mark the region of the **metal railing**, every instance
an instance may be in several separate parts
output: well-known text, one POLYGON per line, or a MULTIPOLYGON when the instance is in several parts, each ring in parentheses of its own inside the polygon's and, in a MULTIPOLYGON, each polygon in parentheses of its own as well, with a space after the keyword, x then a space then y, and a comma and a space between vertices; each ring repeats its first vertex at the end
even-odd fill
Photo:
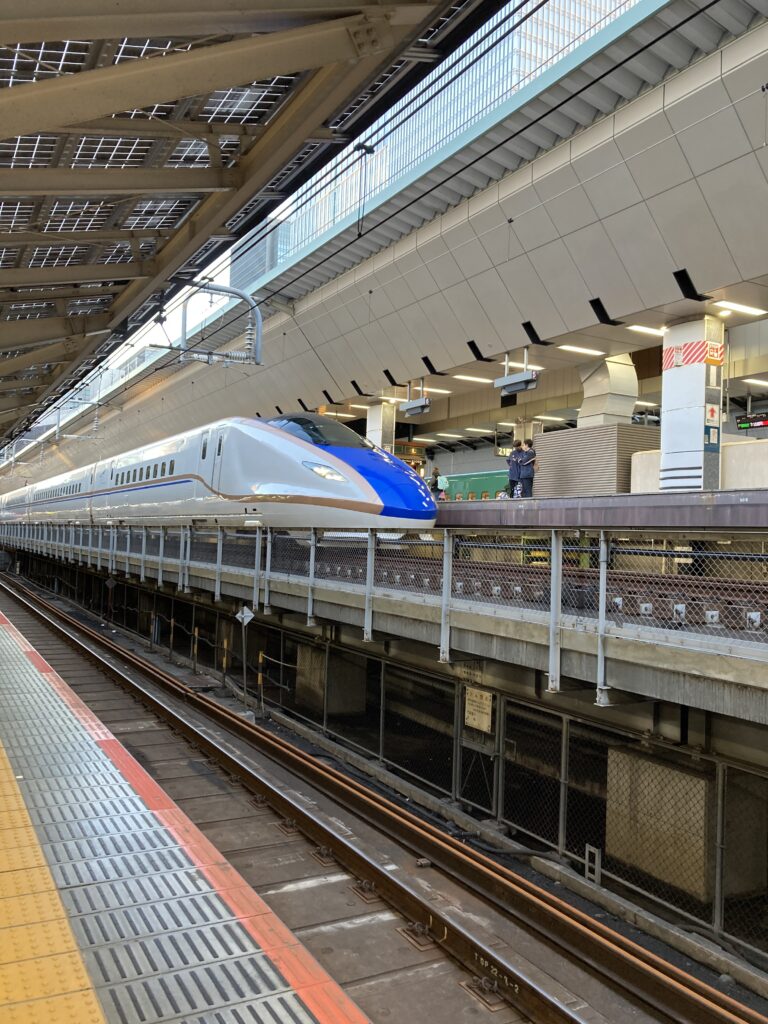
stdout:
POLYGON ((459 611, 542 626, 547 630, 549 690, 559 690, 561 649, 569 630, 596 636, 598 703, 606 699, 605 643, 611 637, 768 661, 768 533, 697 538, 565 531, 510 532, 437 530, 421 533, 257 530, 248 532, 194 530, 190 527, 163 528, 46 524, 0 524, 0 543, 120 575, 132 575, 189 590, 192 576, 196 586, 212 586, 215 600, 221 599, 224 579, 247 585, 252 605, 270 613, 273 586, 287 581, 304 584, 308 620, 313 621, 318 595, 363 594, 363 638, 371 640, 378 598, 397 597, 399 615, 421 617, 426 606, 434 607, 440 626, 439 660, 450 661, 452 620, 459 611))

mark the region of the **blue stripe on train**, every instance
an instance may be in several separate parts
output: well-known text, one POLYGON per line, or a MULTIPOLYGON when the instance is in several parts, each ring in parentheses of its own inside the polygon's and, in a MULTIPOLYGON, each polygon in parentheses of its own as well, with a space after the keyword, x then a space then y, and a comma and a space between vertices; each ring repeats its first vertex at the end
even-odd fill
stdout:
POLYGON ((374 488, 384 505, 380 514, 385 517, 408 518, 427 521, 435 519, 436 507, 426 483, 404 463, 395 457, 378 449, 326 446, 318 446, 319 450, 329 453, 355 470, 374 488))

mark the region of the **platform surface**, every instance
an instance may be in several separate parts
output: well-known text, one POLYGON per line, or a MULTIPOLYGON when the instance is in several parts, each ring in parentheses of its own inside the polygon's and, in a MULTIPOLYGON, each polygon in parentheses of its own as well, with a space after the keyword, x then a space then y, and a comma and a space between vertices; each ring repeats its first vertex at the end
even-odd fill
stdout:
POLYGON ((367 1019, 254 891, 4 616, 0 613, 0 1020, 5 1024, 152 1024, 163 1021, 190 1024, 363 1024, 367 1019))
POLYGON ((601 496, 516 499, 457 501, 445 501, 438 504, 437 527, 444 528, 554 529, 559 528, 587 529, 690 530, 764 530, 768 519, 768 490, 756 489, 671 493, 620 494, 601 496))

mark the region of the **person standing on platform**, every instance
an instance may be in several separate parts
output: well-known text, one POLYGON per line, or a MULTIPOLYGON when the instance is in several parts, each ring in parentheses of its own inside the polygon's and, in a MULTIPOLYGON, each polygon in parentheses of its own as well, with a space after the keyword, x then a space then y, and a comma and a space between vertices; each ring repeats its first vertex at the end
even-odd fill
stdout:
POLYGON ((524 455, 522 448, 522 444, 520 440, 514 440, 512 451, 507 460, 509 471, 509 485, 508 485, 510 497, 515 498, 522 496, 521 473, 521 466, 524 455))
POLYGON ((532 438, 525 439, 520 466, 520 480, 522 493, 521 497, 528 498, 533 496, 533 487, 536 464, 536 453, 534 448, 532 438))

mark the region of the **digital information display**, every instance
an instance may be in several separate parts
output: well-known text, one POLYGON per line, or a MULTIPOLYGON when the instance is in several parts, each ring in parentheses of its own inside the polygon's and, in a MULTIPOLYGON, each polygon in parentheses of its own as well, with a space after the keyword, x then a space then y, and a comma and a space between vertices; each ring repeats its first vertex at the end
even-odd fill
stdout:
POLYGON ((768 412, 761 414, 756 414, 740 416, 736 416, 737 430, 744 430, 764 428, 768 427, 768 412))

